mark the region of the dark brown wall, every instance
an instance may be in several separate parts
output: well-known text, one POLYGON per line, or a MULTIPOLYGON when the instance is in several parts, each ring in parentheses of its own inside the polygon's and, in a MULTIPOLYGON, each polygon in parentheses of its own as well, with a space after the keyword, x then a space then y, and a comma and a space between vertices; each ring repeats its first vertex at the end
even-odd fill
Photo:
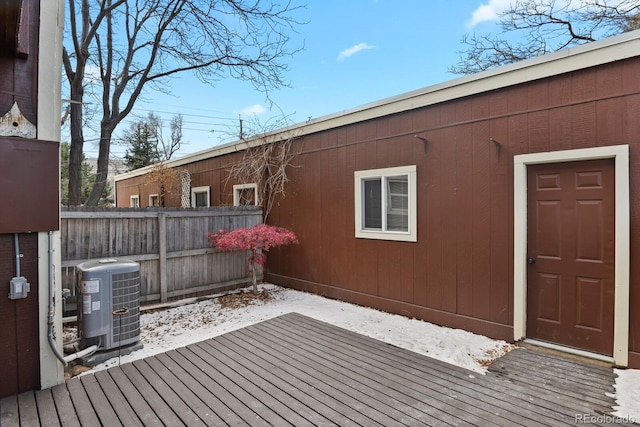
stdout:
POLYGON ((59 229, 59 209, 60 205, 59 190, 59 146, 57 142, 33 140, 16 137, 0 137, 0 170, 2 174, 0 181, 0 233, 47 231, 59 229))
MULTIPOLYGON (((279 202, 270 215, 270 222, 292 229, 298 236, 301 245, 269 251, 267 279, 280 284, 437 323, 508 340, 513 339, 513 157, 520 154, 621 144, 630 144, 631 190, 631 260, 640 257, 640 126, 640 59, 635 58, 482 94, 305 136, 297 142, 302 150, 289 174, 288 196, 279 202), (416 164, 418 177, 418 239, 416 243, 355 239, 354 171, 416 164), (427 138, 426 147, 416 135, 427 138)), ((640 368, 640 264, 632 262, 630 292, 630 344, 632 364, 640 368)), ((224 192, 219 183, 231 159, 225 156, 185 166, 203 181, 194 180, 193 185, 213 185, 224 192)))
MULTIPOLYGON (((0 167, 2 174, 0 181, 0 233, 27 232, 57 230, 59 226, 59 150, 58 143, 25 139, 20 137, 0 137, 0 167)), ((39 2, 35 0, 0 0, 0 4, 4 3, 0 17, 13 21, 15 25, 7 25, 0 33, 0 112, 0 116, 4 116, 16 102, 24 117, 33 124, 37 125, 37 64, 39 21, 39 2), (27 46, 12 46, 9 42, 17 41, 28 42, 27 46), (20 38, 14 33, 20 32, 20 38)))
POLYGON ((26 299, 11 300, 7 298, 11 278, 16 277, 16 257, 14 247, 14 236, 10 234, 0 234, 0 292, 0 317, 2 326, 0 328, 0 362, 2 377, 0 384, 0 398, 26 391, 40 388, 39 348, 38 341, 39 322, 38 303, 38 261, 37 234, 19 234, 19 241, 20 251, 23 255, 20 262, 20 273, 30 284, 31 290, 26 299))
MULTIPOLYGON (((59 165, 58 144, 15 137, 0 137, 0 326, 0 363, 2 375, 0 382, 0 397, 25 391, 40 388, 39 346, 38 335, 38 265, 37 234, 26 234, 25 231, 45 231, 58 229, 59 189, 59 165), (16 275, 15 266, 16 257, 12 233, 20 233, 21 273, 31 284, 31 291, 27 298, 13 301, 8 299, 10 279, 16 275)), ((39 0, 0 0, 1 8, 8 7, 0 13, 0 18, 8 20, 19 19, 0 29, 0 116, 4 116, 16 101, 25 119, 37 126, 37 90, 39 14, 39 0), (20 31, 20 37, 13 37, 16 31, 20 31)))

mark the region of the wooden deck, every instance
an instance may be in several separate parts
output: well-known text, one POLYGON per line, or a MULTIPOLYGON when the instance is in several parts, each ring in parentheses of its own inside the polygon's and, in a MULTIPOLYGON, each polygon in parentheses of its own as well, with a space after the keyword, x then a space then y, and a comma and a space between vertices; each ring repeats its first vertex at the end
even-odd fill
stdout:
POLYGON ((577 414, 600 415, 610 413, 613 400, 605 394, 614 392, 612 368, 600 367, 524 349, 515 350, 494 363, 487 375, 478 374, 297 314, 287 314, 282 316, 180 349, 70 380, 66 383, 46 390, 25 393, 0 400, 2 427, 42 425, 53 426, 137 426, 141 425, 198 426, 372 426, 529 425, 541 426, 576 425, 577 414))

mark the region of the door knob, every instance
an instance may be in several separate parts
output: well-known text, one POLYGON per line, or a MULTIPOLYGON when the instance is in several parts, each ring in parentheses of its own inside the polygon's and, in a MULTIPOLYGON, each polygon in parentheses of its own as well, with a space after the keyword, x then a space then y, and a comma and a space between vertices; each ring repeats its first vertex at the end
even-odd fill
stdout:
POLYGON ((527 263, 531 265, 535 264, 536 260, 536 259, 531 257, 527 259, 527 263))

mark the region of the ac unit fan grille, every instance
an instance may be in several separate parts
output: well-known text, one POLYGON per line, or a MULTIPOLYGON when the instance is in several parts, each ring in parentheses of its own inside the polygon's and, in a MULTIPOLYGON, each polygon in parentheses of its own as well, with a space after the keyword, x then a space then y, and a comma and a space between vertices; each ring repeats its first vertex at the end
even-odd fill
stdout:
POLYGON ((127 309, 127 313, 114 315, 113 320, 113 344, 117 344, 125 342, 139 336, 140 332, 139 314, 140 292, 140 274, 138 270, 134 272, 117 274, 112 274, 112 306, 115 314, 119 310, 127 309))

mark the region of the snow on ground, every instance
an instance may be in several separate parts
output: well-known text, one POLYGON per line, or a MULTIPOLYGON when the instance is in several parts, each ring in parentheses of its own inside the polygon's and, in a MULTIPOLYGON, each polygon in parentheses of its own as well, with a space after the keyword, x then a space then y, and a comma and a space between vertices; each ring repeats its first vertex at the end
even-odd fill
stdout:
MULTIPOLYGON (((141 341, 144 346, 141 350, 109 360, 93 368, 93 371, 104 369, 191 344, 291 312, 295 312, 449 363, 483 374, 492 360, 511 350, 513 346, 503 341, 495 340, 465 331, 437 326, 426 322, 326 298, 316 295, 270 285, 263 285, 271 297, 267 300, 256 299, 248 304, 238 304, 228 307, 221 305, 218 299, 211 299, 173 308, 148 312, 141 315, 141 341)), ((616 370, 616 396, 618 405, 614 414, 620 417, 632 418, 640 422, 640 370, 616 370)))
POLYGON ((614 369, 615 374, 617 374, 614 386, 616 391, 616 405, 614 409, 613 415, 632 421, 636 423, 640 423, 640 369, 614 369))

